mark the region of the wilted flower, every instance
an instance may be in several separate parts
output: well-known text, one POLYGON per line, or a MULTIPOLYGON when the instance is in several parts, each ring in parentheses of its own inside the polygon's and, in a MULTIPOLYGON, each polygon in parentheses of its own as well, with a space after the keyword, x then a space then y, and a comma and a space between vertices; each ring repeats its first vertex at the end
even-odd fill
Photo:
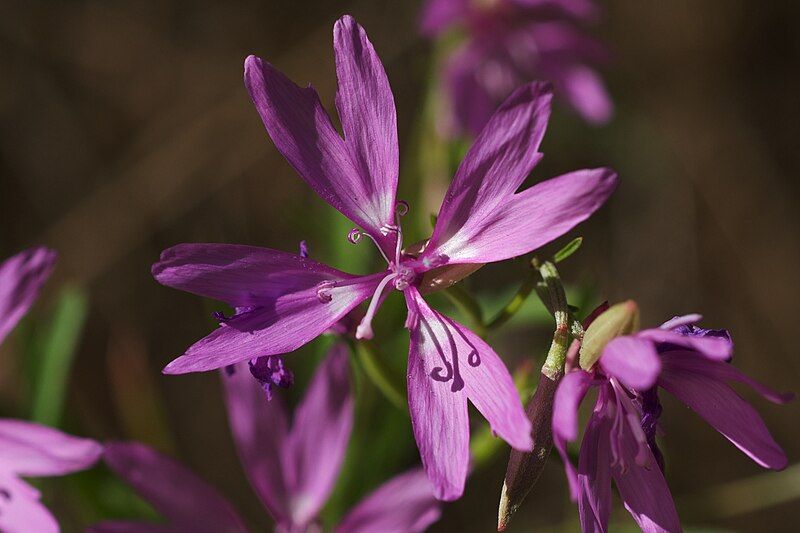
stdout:
MULTIPOLYGON (((44 533, 59 531, 58 523, 46 507, 40 503, 40 492, 20 478, 27 477, 59 476, 88 468, 98 460, 102 450, 99 444, 90 440, 69 436, 57 430, 21 420, 0 419, 0 530, 7 533, 39 532, 44 533)), ((0 264, 0 343, 32 305, 41 287, 52 272, 56 259, 56 253, 46 248, 38 247, 23 251, 0 264)))
POLYGON ((591 65, 605 61, 606 53, 601 45, 582 31, 580 24, 593 16, 597 10, 591 0, 427 0, 421 20, 421 31, 428 36, 439 36, 453 28, 463 30, 465 40, 445 57, 444 86, 450 108, 453 133, 477 135, 488 121, 493 111, 518 86, 536 79, 552 81, 558 95, 588 122, 598 124, 606 122, 613 112, 613 105, 601 78, 591 65))
POLYGON ((405 254, 400 219, 409 205, 396 201, 398 153, 394 100, 383 67, 363 29, 347 15, 334 26, 334 45, 339 86, 336 102, 345 137, 340 137, 312 88, 301 89, 265 61, 252 56, 245 62, 245 83, 275 146, 319 195, 361 227, 348 236, 353 243, 364 237, 374 242, 387 263, 387 269, 364 277, 347 274, 302 256, 257 247, 217 244, 182 244, 166 250, 153 268, 154 277, 162 284, 223 301, 236 308, 238 313, 167 366, 164 372, 174 374, 215 369, 257 357, 288 353, 320 335, 367 298, 372 298, 355 334, 359 338, 372 338, 371 322, 389 289, 403 291, 409 311, 406 325, 411 331, 408 374, 409 403, 414 431, 424 465, 441 499, 455 499, 462 494, 469 461, 467 399, 488 419, 494 432, 518 449, 531 449, 530 427, 509 373, 495 352, 474 333, 428 306, 417 288, 424 274, 447 265, 491 263, 527 253, 565 233, 600 207, 616 186, 616 175, 608 169, 581 170, 540 183, 522 192, 515 193, 542 155, 537 151, 549 116, 551 94, 546 84, 534 83, 519 89, 498 109, 460 166, 442 204, 432 237, 420 252, 405 254))
POLYGON ((645 532, 680 531, 681 527, 673 500, 663 474, 663 461, 655 443, 655 433, 661 409, 657 394, 657 386, 666 389, 694 410, 760 465, 775 469, 786 467, 786 456, 770 435, 761 418, 750 405, 731 389, 727 382, 732 381, 748 384, 768 400, 778 403, 788 401, 792 395, 778 394, 748 378, 729 364, 733 345, 727 332, 701 329, 691 325, 700 319, 699 314, 670 320, 659 328, 634 332, 638 311, 633 301, 614 306, 598 318, 586 332, 585 340, 589 341, 590 349, 581 353, 581 367, 563 377, 556 395, 553 420, 554 441, 564 461, 573 499, 578 501, 583 531, 606 531, 611 507, 611 481, 613 477, 626 508, 645 532), (598 388, 598 397, 582 441, 577 472, 566 454, 566 443, 578 439, 578 407, 591 387, 598 388))
MULTIPOLYGON (((276 523, 278 532, 293 533, 315 531, 317 516, 329 497, 339 473, 346 450, 353 422, 353 400, 350 388, 346 347, 337 343, 317 370, 305 397, 290 422, 279 396, 267 402, 257 383, 249 377, 245 363, 238 364, 233 372, 223 372, 230 425, 240 458, 252 487, 276 523)), ((108 445, 105 457, 107 464, 168 519, 171 530, 215 533, 247 531, 235 510, 212 488, 184 467, 144 445, 132 443, 117 443, 108 445)), ((423 470, 418 468, 397 476, 366 497, 346 515, 334 530, 341 533, 368 532, 406 533, 422 531, 440 517, 439 505, 423 470)), ((106 522, 93 527, 94 533, 152 531, 152 525, 127 522, 106 522)))

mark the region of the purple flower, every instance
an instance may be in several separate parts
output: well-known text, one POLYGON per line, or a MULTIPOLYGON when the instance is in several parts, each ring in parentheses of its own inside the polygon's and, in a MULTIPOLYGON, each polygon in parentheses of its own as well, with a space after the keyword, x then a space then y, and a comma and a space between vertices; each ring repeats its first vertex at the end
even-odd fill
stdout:
POLYGON ((581 116, 590 123, 601 124, 609 120, 613 112, 613 105, 601 78, 591 65, 606 61, 606 53, 600 44, 582 32, 577 23, 593 18, 597 7, 589 0, 428 0, 421 19, 421 31, 428 36, 438 36, 454 27, 462 29, 467 38, 446 57, 444 84, 451 108, 450 133, 477 135, 488 121, 496 107, 518 86, 535 79, 548 80, 553 83, 558 94, 581 116))
POLYGON ((35 247, 23 251, 13 256, 0 264, 0 344, 16 325, 22 317, 30 308, 38 295, 40 288, 51 274, 55 264, 57 256, 55 251, 42 247, 35 247))
POLYGON ((59 476, 87 469, 98 460, 102 452, 102 447, 94 441, 71 436, 54 429, 28 422, 8 419, 0 419, 0 530, 7 533, 39 532, 43 533, 60 531, 58 524, 47 508, 40 503, 40 492, 20 478, 25 477, 59 476))
POLYGON ((263 248, 218 244, 182 244, 166 250, 153 268, 154 277, 162 284, 223 301, 238 309, 235 315, 164 368, 166 373, 174 374, 215 369, 246 360, 293 351, 328 330, 355 307, 370 297, 371 301, 355 332, 358 338, 372 338, 371 321, 391 288, 404 292, 408 308, 407 326, 411 331, 408 374, 409 403, 414 432, 426 468, 441 499, 455 499, 462 494, 469 460, 467 406, 468 398, 489 421, 494 432, 521 451, 531 447, 530 427, 509 373, 495 352, 468 329, 428 307, 418 289, 422 275, 445 265, 489 263, 525 254, 569 231, 599 208, 616 187, 616 174, 607 169, 579 170, 516 192, 542 155, 537 151, 549 117, 551 94, 546 84, 534 83, 519 89, 499 108, 460 166, 442 204, 432 237, 418 253, 404 254, 400 219, 409 205, 397 201, 398 153, 394 101, 384 70, 364 30, 346 15, 334 26, 334 45, 339 86, 336 103, 345 138, 339 135, 312 88, 301 89, 265 61, 252 56, 245 61, 245 84, 275 146, 319 195, 361 227, 348 236, 353 243, 364 237, 374 242, 388 265, 384 271, 362 277, 348 274, 301 256, 263 248))
MULTIPOLYGON (((579 368, 567 374, 562 380, 556 395, 553 420, 554 440, 564 462, 572 496, 578 502, 582 531, 607 531, 611 503, 611 478, 615 482, 626 507, 644 532, 680 531, 681 527, 673 500, 663 474, 663 458, 654 443, 661 407, 658 398, 658 387, 667 390, 691 408, 759 464, 768 468, 781 469, 787 465, 786 456, 774 440, 756 411, 727 384, 732 381, 748 384, 768 400, 781 404, 791 399, 792 395, 781 395, 748 378, 729 364, 733 344, 725 330, 704 330, 693 325, 701 316, 691 315, 671 320, 660 327, 612 339, 605 346, 595 364, 587 371, 579 368), (598 388, 598 396, 581 444, 577 472, 566 454, 566 443, 578 439, 578 408, 589 389, 598 388)), ((635 313, 635 304, 627 302, 619 306, 631 306, 631 312, 635 313)))
MULTIPOLYGON (((36 531, 45 533, 59 531, 58 524, 47 508, 40 503, 40 492, 19 478, 28 477, 59 476, 88 468, 98 460, 103 448, 95 441, 70 436, 57 430, 29 422, 0 418, 0 530, 7 533, 36 531)), ((37 296, 41 287, 51 274, 55 265, 57 253, 41 246, 20 252, 0 264, 0 343, 30 308, 37 296)))
MULTIPOLYGON (((240 458, 252 487, 276 523, 279 532, 300 532, 313 530, 319 512, 328 499, 342 465, 353 422, 353 400, 349 384, 347 347, 337 342, 317 371, 304 399, 294 413, 294 420, 290 421, 279 396, 266 402, 260 387, 249 376, 245 364, 239 364, 233 373, 223 373, 230 424, 240 458)), ((170 531, 223 532, 246 531, 242 521, 231 506, 214 490, 182 466, 141 444, 121 443, 108 446, 105 459, 111 469, 129 482, 137 491, 170 521, 170 531)), ((335 530, 342 533, 377 531, 395 533, 422 531, 439 518, 440 510, 424 472, 418 468, 397 476, 380 487, 354 507, 342 520, 335 530)), ((95 533, 152 531, 152 525, 123 522, 107 522, 93 527, 95 533)))

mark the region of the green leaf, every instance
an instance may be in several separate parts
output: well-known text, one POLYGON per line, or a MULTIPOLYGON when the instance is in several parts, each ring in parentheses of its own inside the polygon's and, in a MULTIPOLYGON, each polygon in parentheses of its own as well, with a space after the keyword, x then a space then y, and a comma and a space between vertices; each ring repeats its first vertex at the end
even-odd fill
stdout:
POLYGON ((577 237, 571 241, 557 252, 555 254, 553 257, 554 262, 558 263, 563 261, 569 257, 579 249, 582 245, 583 237, 577 237))
POLYGON ((31 420, 50 426, 58 426, 61 416, 71 367, 75 356, 75 352, 85 323, 88 305, 86 292, 75 286, 66 286, 61 292, 50 323, 37 344, 39 363, 35 382, 36 386, 32 406, 31 420))

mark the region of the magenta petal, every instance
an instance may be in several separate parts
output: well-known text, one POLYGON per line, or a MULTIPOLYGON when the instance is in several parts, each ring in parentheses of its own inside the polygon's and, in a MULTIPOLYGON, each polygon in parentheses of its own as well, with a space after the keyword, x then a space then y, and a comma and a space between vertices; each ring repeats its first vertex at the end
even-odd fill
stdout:
MULTIPOLYGON (((496 107, 496 103, 483 83, 479 80, 477 71, 481 63, 485 61, 486 49, 473 42, 468 42, 451 53, 447 60, 444 70, 444 85, 449 96, 449 114, 440 113, 438 126, 443 134, 453 136, 466 134, 477 137, 486 125, 496 107)), ((498 71, 494 74, 504 77, 514 75, 505 71, 511 70, 511 66, 499 62, 495 64, 498 71)))
POLYGON ((9 258, 0 264, 0 344, 22 317, 30 308, 38 295, 40 288, 52 273, 57 257, 56 252, 45 247, 38 247, 25 250, 9 258))
POLYGON ((518 89, 499 107, 472 146, 461 163, 443 201, 429 247, 451 256, 456 250, 466 246, 468 237, 479 233, 483 226, 483 220, 491 214, 517 190, 541 156, 537 151, 546 129, 552 95, 549 84, 533 83, 518 89))
POLYGON ((174 246, 163 251, 158 262, 152 266, 152 273, 155 279, 163 285, 227 303, 233 307, 271 306, 278 299, 286 295, 315 288, 321 283, 350 281, 356 277, 337 270, 326 265, 295 254, 253 246, 209 243, 187 243, 174 246))
POLYGON ((577 502, 580 492, 576 470, 567 452, 567 443, 577 440, 578 434, 578 409, 592 382, 591 376, 580 368, 566 374, 561 380, 554 399, 553 418, 553 434, 554 444, 563 462, 572 500, 577 502))
POLYGON ((414 533, 424 531, 440 517, 441 513, 440 505, 433 495, 433 490, 424 469, 416 468, 393 478, 368 495, 347 514, 335 530, 338 533, 414 533))
POLYGON ((623 427, 619 444, 625 467, 618 464, 612 468, 612 475, 626 507, 644 533, 677 533, 683 530, 667 483, 648 447, 641 448, 629 425, 623 423, 623 427), (636 457, 643 450, 647 457, 644 466, 637 464, 636 457))
POLYGON ((479 217, 470 218, 460 230, 430 254, 438 253, 448 257, 450 263, 469 262, 485 263, 502 260, 527 253, 563 235, 599 209, 617 186, 617 175, 609 169, 592 169, 572 172, 540 183, 522 192, 512 196, 504 203, 497 205, 479 217))
POLYGON ((601 412, 605 407, 602 399, 598 398, 597 407, 591 417, 581 445, 577 477, 580 489, 578 503, 582 532, 607 532, 611 504, 611 461, 610 438, 611 421, 601 412))
MULTIPOLYGON (((452 352, 435 336, 431 334, 433 326, 429 317, 418 317, 415 326, 411 331, 407 379, 408 399, 413 431, 425 470, 433 486, 436 498, 448 501, 458 499, 463 493, 469 462, 469 425, 466 393, 463 382, 459 385, 453 376, 446 382, 447 374, 453 372, 452 363, 443 360, 443 356, 452 352)), ((409 293, 414 289, 408 289, 405 294, 410 309, 417 304, 409 293)))
POLYGON ((579 368, 566 374, 560 381, 555 397, 553 415, 553 428, 554 434, 558 435, 565 440, 571 442, 576 440, 578 436, 578 409, 590 386, 592 381, 591 375, 579 368))
POLYGON ((139 494, 158 511, 167 518, 175 529, 201 533, 242 532, 247 530, 234 510, 216 490, 179 463, 147 446, 137 443, 119 443, 107 444, 104 459, 109 468, 126 481, 139 494))
POLYGON ((661 369, 661 361, 652 342, 632 336, 616 337, 606 345, 600 358, 599 364, 607 375, 615 377, 628 387, 641 391, 647 390, 655 384, 661 369))
POLYGON ((300 526, 305 525, 312 521, 326 502, 337 478, 345 455, 353 423, 354 403, 350 388, 348 350, 344 344, 338 343, 331 348, 326 359, 318 368, 302 402, 295 412, 292 428, 281 453, 288 491, 291 499, 290 504, 293 524, 300 526))
POLYGON ((10 419, 0 419, 0 471, 8 472, 27 477, 52 476, 62 475, 86 469, 93 465, 102 455, 102 446, 93 440, 70 436, 55 429, 29 422, 10 419))
POLYGON ((216 369, 257 357, 288 353, 311 341, 330 328, 356 306, 372 294, 382 275, 333 279, 328 278, 315 286, 307 282, 302 286, 288 286, 286 293, 274 299, 271 304, 254 308, 226 321, 216 330, 190 347, 184 355, 171 362, 163 371, 168 374, 178 374, 216 369))
POLYGON ((375 182, 376 176, 362 174, 359 167, 353 160, 345 142, 336 130, 313 88, 301 89, 270 64, 254 56, 249 56, 245 62, 245 84, 266 129, 278 150, 317 194, 381 242, 387 241, 379 229, 386 224, 393 224, 390 211, 386 211, 385 191, 375 182))
POLYGON ((391 89, 382 64, 363 28, 351 16, 344 16, 334 25, 334 45, 338 83, 336 102, 344 133, 345 142, 364 182, 364 186, 371 194, 370 200, 374 203, 380 220, 391 223, 394 218, 399 166, 399 154, 395 105, 391 89))
POLYGON ((252 487, 276 522, 281 523, 289 523, 291 511, 289 507, 281 457, 288 432, 288 421, 281 397, 276 394, 268 401, 262 387, 252 376, 246 363, 240 363, 234 367, 233 372, 225 370, 221 371, 222 378, 225 388, 225 396, 230 428, 243 468, 252 487))
POLYGON ((664 368, 659 379, 659 385, 672 394, 692 409, 736 446, 761 466, 777 470, 784 468, 787 463, 786 455, 770 434, 763 420, 754 408, 725 383, 723 379, 736 379, 733 374, 714 368, 726 363, 716 364, 712 361, 706 361, 707 365, 701 371, 697 371, 697 357, 693 363, 688 363, 687 358, 668 353, 663 355, 664 368))
POLYGON ((12 477, 0 476, 0 483, 7 496, 0 507, 0 530, 4 533, 58 533, 60 529, 58 523, 47 508, 39 500, 40 495, 38 491, 23 481, 12 477))
POLYGON ((729 361, 732 355, 733 345, 728 339, 708 336, 704 337, 684 335, 677 332, 659 328, 655 328, 640 331, 636 335, 638 337, 660 343, 666 343, 695 350, 709 359, 720 361, 729 361))

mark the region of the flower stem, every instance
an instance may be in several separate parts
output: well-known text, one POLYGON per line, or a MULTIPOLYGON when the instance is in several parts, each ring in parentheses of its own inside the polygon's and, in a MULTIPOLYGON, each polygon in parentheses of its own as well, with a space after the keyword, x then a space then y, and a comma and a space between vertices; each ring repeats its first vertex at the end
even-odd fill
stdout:
POLYGON ((406 396, 403 390, 394 380, 390 370, 386 365, 383 358, 374 342, 370 340, 363 340, 353 343, 352 348, 362 368, 367 376, 381 393, 389 400, 389 402, 402 411, 407 412, 407 406, 406 396))

